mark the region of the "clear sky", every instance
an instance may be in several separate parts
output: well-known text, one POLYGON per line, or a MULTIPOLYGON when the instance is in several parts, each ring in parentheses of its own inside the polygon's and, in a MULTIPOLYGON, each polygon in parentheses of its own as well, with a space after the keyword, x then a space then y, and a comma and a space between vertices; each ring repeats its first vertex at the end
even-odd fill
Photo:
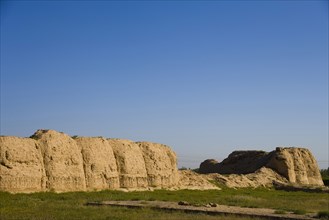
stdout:
POLYGON ((195 168, 204 160, 209 158, 222 159, 234 150, 253 149, 270 151, 279 146, 306 146, 313 152, 322 168, 328 167, 328 1, 24 1, 1 1, 1 135, 29 136, 39 128, 60 130, 70 135, 112 137, 159 142, 171 146, 178 154, 180 166, 195 168))

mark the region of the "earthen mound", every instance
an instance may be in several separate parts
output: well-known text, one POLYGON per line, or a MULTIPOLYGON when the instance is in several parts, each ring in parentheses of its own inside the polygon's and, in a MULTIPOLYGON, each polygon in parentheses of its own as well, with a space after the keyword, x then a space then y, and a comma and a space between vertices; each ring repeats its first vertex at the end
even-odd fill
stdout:
POLYGON ((137 144, 132 141, 128 140, 118 139, 108 139, 109 144, 113 149, 116 161, 118 167, 119 175, 120 187, 125 188, 143 188, 148 187, 148 177, 146 169, 142 150, 140 148, 137 144))
POLYGON ((288 184, 288 180, 283 177, 271 169, 264 167, 260 169, 253 173, 245 174, 238 174, 224 175, 226 176, 219 174, 208 174, 208 177, 216 182, 220 184, 222 184, 230 188, 241 188, 250 187, 254 188, 259 187, 272 187, 274 184, 279 183, 283 185, 284 185, 288 184))
POLYGON ((86 181, 86 186, 88 190, 116 189, 119 188, 119 177, 118 170, 115 157, 113 151, 112 147, 105 138, 101 138, 79 137, 75 139, 81 150, 86 181))
POLYGON ((262 167, 266 165, 267 161, 268 161, 269 153, 262 151, 234 151, 225 159, 220 163, 213 159, 206 160, 200 164, 199 172, 204 174, 209 173, 232 174, 244 174, 253 173, 262 167))
POLYGON ((205 174, 210 173, 217 173, 218 169, 219 162, 217 160, 213 159, 208 159, 204 161, 200 164, 199 171, 199 173, 205 174))
POLYGON ((52 130, 39 130, 31 137, 37 140, 40 147, 43 159, 46 172, 47 180, 46 186, 48 189, 60 192, 67 191, 82 191, 86 190, 86 183, 83 166, 83 160, 82 156, 81 151, 76 142, 69 136, 63 133, 52 130))
MULTIPOLYGON (((262 168, 266 167, 271 169, 285 178, 291 183, 294 183, 304 185, 310 185, 323 186, 323 183, 316 160, 308 149, 302 148, 276 148, 276 150, 269 153, 262 151, 235 151, 228 156, 229 157, 217 164, 211 161, 210 169, 204 169, 206 163, 209 167, 209 159, 200 164, 200 173, 208 173, 231 174, 251 174, 262 168)), ((237 179, 241 177, 235 176, 237 179)), ((247 178, 245 175, 243 178, 247 178)))
POLYGON ((0 190, 8 191, 13 192, 30 192, 43 191, 46 187, 46 176, 44 167, 43 160, 40 149, 35 140, 29 138, 25 138, 13 137, 9 136, 5 137, 0 137, 0 190))
POLYGON ((147 142, 135 142, 140 148, 142 150, 146 168, 148 178, 148 182, 149 186, 156 187, 168 187, 175 186, 178 182, 178 175, 177 166, 176 155, 168 146, 160 144, 147 142))
POLYGON ((199 174, 191 170, 180 170, 179 173, 179 183, 178 183, 176 188, 179 189, 195 189, 199 190, 218 189, 216 190, 220 189, 220 188, 209 181, 214 179, 208 177, 208 176, 201 174, 199 174))
POLYGON ((308 149, 302 148, 276 148, 276 150, 271 153, 271 156, 266 166, 274 170, 286 178, 292 183, 295 183, 305 185, 314 185, 323 186, 323 183, 317 162, 312 154, 308 149))
POLYGON ((257 170, 264 166, 267 162, 268 158, 268 153, 263 151, 234 151, 225 159, 222 162, 217 165, 218 173, 225 174, 244 174, 253 173, 257 170))

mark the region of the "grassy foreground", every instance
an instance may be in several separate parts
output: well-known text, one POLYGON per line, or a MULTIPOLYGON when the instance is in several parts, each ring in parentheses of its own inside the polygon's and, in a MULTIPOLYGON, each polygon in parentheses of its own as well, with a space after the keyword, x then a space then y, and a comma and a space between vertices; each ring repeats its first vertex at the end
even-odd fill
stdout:
MULTIPOLYGON (((282 211, 293 211, 297 213, 329 211, 329 195, 324 193, 289 192, 266 189, 233 189, 225 188, 219 191, 217 190, 197 191, 189 190, 169 191, 163 190, 139 192, 102 191, 98 192, 81 192, 63 193, 59 194, 50 192, 43 193, 23 194, 13 194, 0 192, 0 219, 35 219, 39 220, 66 219, 109 219, 113 220, 122 219, 166 219, 170 220, 177 219, 207 219, 218 219, 218 216, 209 216, 202 214, 189 214, 182 212, 170 212, 148 209, 133 209, 118 207, 97 207, 85 206, 85 202, 111 200, 148 200, 179 201, 184 200, 196 204, 205 204, 211 202, 220 204, 247 207, 256 207, 273 208, 282 211)), ((223 216, 219 219, 242 219, 241 217, 223 216)))

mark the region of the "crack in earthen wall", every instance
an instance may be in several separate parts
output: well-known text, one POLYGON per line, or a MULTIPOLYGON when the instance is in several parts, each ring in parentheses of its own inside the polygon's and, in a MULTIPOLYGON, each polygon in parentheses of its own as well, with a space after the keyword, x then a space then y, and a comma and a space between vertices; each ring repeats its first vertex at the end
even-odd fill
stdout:
POLYGON ((47 188, 48 180, 49 176, 47 175, 49 175, 45 167, 44 155, 42 151, 42 147, 41 147, 39 142, 36 139, 35 142, 35 146, 39 153, 41 158, 41 161, 40 162, 42 166, 42 173, 44 174, 41 179, 41 188, 42 190, 46 190, 47 188))
POLYGON ((84 176, 86 189, 88 189, 89 186, 87 182, 86 167, 85 156, 84 158, 83 148, 78 144, 76 140, 73 139, 77 144, 80 149, 80 151, 83 163, 82 167, 83 167, 84 176))

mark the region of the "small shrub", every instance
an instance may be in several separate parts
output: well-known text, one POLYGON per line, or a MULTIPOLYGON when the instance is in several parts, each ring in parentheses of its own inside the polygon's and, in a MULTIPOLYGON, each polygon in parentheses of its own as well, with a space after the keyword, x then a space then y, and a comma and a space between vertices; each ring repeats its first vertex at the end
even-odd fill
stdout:
POLYGON ((326 169, 321 169, 320 171, 322 178, 329 178, 329 167, 326 169))
POLYGON ((329 186, 329 178, 325 179, 323 179, 324 184, 325 186, 329 186))
POLYGON ((324 185, 329 186, 329 168, 325 169, 321 169, 320 171, 324 184, 324 185))
POLYGON ((320 211, 319 213, 318 211, 317 217, 321 219, 329 219, 329 211, 320 211))

